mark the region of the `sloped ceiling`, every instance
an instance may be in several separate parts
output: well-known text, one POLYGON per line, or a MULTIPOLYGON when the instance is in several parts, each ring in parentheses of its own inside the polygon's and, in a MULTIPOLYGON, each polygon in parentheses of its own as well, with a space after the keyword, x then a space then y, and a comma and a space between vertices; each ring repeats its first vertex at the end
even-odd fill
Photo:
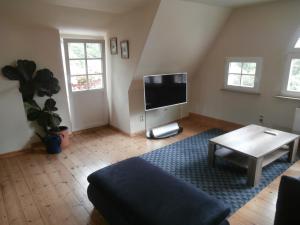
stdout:
POLYGON ((155 18, 141 57, 137 71, 135 75, 135 79, 141 79, 146 74, 153 74, 171 72, 177 72, 181 71, 193 73, 215 38, 223 25, 230 14, 231 10, 227 8, 222 7, 177 0, 162 0, 160 6, 155 18))
MULTIPOLYGON (((49 4, 68 7, 99 11, 113 13, 123 13, 132 10, 141 6, 141 5, 149 3, 155 0, 35 0, 49 4)), ((236 7, 253 4, 273 1, 277 0, 181 0, 184 1, 190 1, 220 6, 231 7, 236 7)), ((12 0, 10 1, 16 1, 12 0)))

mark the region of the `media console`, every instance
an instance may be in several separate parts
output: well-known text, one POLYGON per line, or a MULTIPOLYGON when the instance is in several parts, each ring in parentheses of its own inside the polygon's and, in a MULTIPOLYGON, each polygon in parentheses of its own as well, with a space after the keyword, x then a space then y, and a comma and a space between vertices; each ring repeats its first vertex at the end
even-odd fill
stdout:
POLYGON ((161 139, 169 137, 174 136, 182 132, 183 130, 183 128, 179 126, 180 125, 176 122, 170 124, 158 127, 152 129, 147 131, 146 133, 146 137, 149 139, 161 139))
MULTIPOLYGON (((147 127, 146 113, 149 111, 161 109, 166 109, 166 107, 177 106, 187 103, 187 72, 182 73, 160 74, 154 75, 150 75, 144 76, 144 95, 145 117, 145 121, 146 137, 150 139, 160 139, 170 137, 181 133, 183 129, 177 123, 173 123, 166 125, 154 128, 148 130, 147 127)), ((180 115, 181 117, 181 110, 180 115)))

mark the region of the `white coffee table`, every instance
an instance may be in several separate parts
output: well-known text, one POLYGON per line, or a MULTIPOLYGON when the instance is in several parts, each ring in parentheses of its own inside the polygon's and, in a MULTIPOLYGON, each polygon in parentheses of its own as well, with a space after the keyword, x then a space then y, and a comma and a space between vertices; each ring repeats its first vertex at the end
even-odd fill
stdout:
POLYGON ((299 135, 294 134, 268 128, 256 125, 249 125, 209 140, 208 159, 209 166, 213 167, 215 163, 215 157, 220 157, 248 170, 248 185, 255 186, 258 184, 261 176, 262 168, 267 165, 286 154, 288 154, 288 158, 289 162, 294 162, 295 160, 298 147, 299 135), (217 148, 218 145, 222 148, 217 148))

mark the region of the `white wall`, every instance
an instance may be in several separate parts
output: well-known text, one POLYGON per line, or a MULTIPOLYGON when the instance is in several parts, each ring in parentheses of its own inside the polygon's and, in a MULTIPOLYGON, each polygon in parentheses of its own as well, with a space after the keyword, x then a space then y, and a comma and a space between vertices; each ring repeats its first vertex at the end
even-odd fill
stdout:
MULTIPOLYGON (((58 104, 59 112, 63 119, 62 125, 66 125, 71 127, 68 109, 66 90, 62 63, 60 43, 60 33, 71 35, 75 34, 80 35, 98 36, 103 35, 109 24, 116 18, 116 14, 102 12, 91 10, 77 9, 46 4, 37 0, 2 0, 0 3, 0 30, 1 36, 0 47, 1 51, 0 56, 0 68, 8 64, 14 63, 18 59, 29 59, 34 60, 37 64, 38 68, 48 68, 54 72, 55 76, 59 79, 61 87, 61 92, 55 96, 58 104)), ((21 123, 18 131, 13 132, 13 129, 3 129, 0 133, 0 137, 11 137, 12 139, 5 143, 0 140, 0 151, 4 152, 18 150, 23 148, 25 138, 30 144, 33 135, 29 123, 21 123), (20 142, 11 143, 15 140, 20 140, 20 142)), ((19 96, 12 96, 16 92, 5 93, 1 92, 0 97, 0 101, 7 103, 19 96)), ((24 110, 22 110, 10 121, 18 121, 26 116, 24 110)), ((5 124, 5 117, 0 117, 0 124, 5 124)), ((1 74, 0 83, 4 79, 1 74)), ((0 107, 12 107, 3 105, 0 107)), ((33 141, 37 141, 36 137, 33 141)))
POLYGON ((1 126, 0 135, 0 154, 8 152, 14 150, 20 150, 27 147, 32 135, 31 129, 29 129, 26 116, 25 115, 23 104, 22 97, 18 89, 18 81, 14 81, 0 80, 0 119, 0 128, 1 126))
POLYGON ((120 47, 119 50, 119 54, 110 56, 110 62, 109 62, 111 74, 110 80, 111 84, 111 99, 110 122, 112 125, 127 133, 130 133, 129 99, 128 94, 129 88, 137 68, 140 57, 142 51, 151 25, 156 12, 159 1, 153 1, 152 3, 130 12, 123 15, 110 26, 108 36, 111 37, 118 37, 118 43, 122 40, 129 40, 130 55, 130 59, 121 59, 120 54, 120 47))
MULTIPOLYGON (((173 0, 162 0, 155 18, 141 57, 134 79, 141 80, 144 75, 177 72, 188 72, 189 76, 188 80, 190 80, 199 64, 216 37, 220 29, 227 19, 230 13, 230 9, 226 8, 185 1, 173 0)), ((142 82, 137 81, 132 83, 130 90, 130 112, 131 134, 145 129, 145 124, 140 119, 144 112, 144 106, 142 82)), ((170 108, 147 112, 147 128, 149 128, 175 120, 182 116, 186 115, 187 111, 184 107, 172 107, 170 108)))
POLYGON ((217 118, 242 124, 258 123, 259 115, 265 115, 265 124, 268 126, 285 129, 290 129, 292 125, 296 106, 300 106, 298 102, 282 100, 273 97, 280 93, 286 58, 290 42, 294 36, 300 25, 300 1, 279 1, 277 2, 236 9, 231 16, 228 22, 207 56, 201 65, 197 76, 193 77, 192 84, 192 104, 191 111, 197 113, 217 118), (224 85, 225 57, 242 57, 244 56, 263 57, 264 60, 261 84, 260 96, 229 92, 225 92, 220 90, 224 85))
MULTIPOLYGON (((63 71, 61 57, 59 34, 57 30, 31 26, 30 27, 22 26, 8 22, 1 17, 0 20, 0 34, 6 34, 1 36, 0 48, 2 53, 0 55, 0 69, 6 65, 14 63, 18 59, 27 59, 35 61, 38 69, 49 68, 59 80, 61 87, 62 87, 60 93, 55 96, 59 110, 58 112, 61 116, 63 120, 63 125, 70 126, 70 122, 67 105, 67 101, 63 71)), ((18 144, 13 144, 10 146, 2 146, 3 142, 1 142, 0 148, 4 151, 10 151, 22 149, 24 146, 24 137, 28 137, 28 130, 31 135, 32 133, 29 123, 21 123, 18 131, 3 129, 2 128, 0 136, 9 136, 15 140, 23 140, 18 144)), ((19 93, 15 92, 10 92, 10 90, 3 90, 0 95, 0 100, 6 102, 5 106, 1 104, 1 108, 9 108, 14 107, 17 112, 13 114, 10 123, 15 123, 25 117, 26 117, 25 112, 23 108, 23 104, 19 105, 13 106, 18 98, 19 93)), ((6 78, 1 75, 0 78, 0 82, 6 82, 6 78)), ((0 117, 1 123, 5 123, 6 118, 0 117)))

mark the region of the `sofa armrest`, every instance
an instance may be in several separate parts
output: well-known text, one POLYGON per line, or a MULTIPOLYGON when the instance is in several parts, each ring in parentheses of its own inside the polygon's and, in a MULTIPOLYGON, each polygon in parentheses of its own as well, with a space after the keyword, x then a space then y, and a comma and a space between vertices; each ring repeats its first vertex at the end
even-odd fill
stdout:
POLYGON ((300 203, 300 180, 294 177, 282 176, 279 188, 277 203, 276 208, 275 222, 274 225, 296 225, 300 224, 300 218, 298 214, 299 213, 300 203))

